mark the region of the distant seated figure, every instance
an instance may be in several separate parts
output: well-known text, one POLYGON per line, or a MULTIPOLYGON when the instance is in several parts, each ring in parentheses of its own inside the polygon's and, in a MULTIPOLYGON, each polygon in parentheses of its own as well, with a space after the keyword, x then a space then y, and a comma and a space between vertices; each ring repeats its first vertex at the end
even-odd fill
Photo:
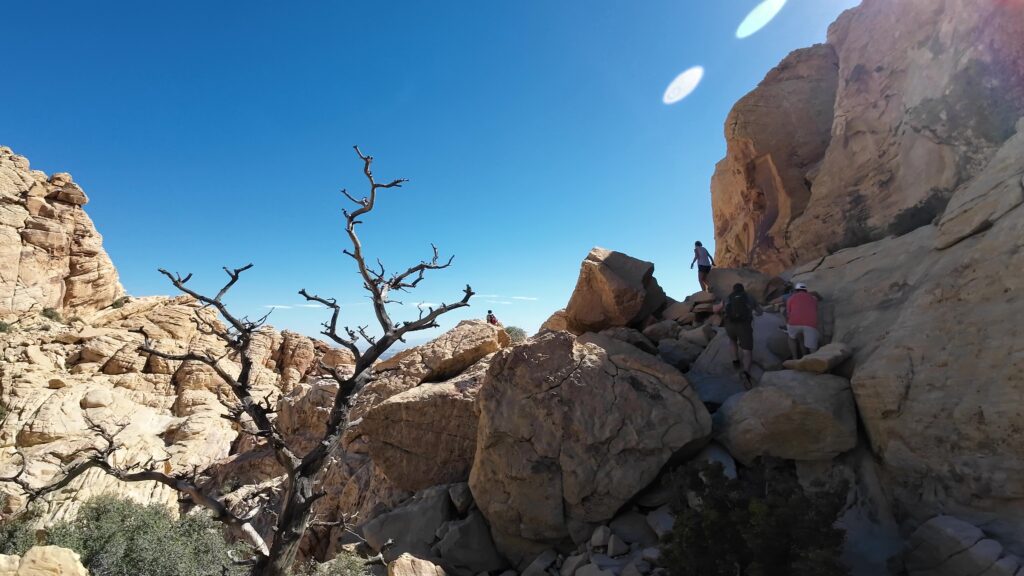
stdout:
POLYGON ((818 315, 818 298, 809 292, 805 283, 797 283, 794 287, 794 292, 786 301, 787 332, 789 339, 790 350, 793 358, 798 359, 817 350, 819 344, 818 315))
POLYGON ((491 325, 497 326, 501 326, 501 324, 494 314, 492 310, 488 310, 486 318, 487 323, 491 325))

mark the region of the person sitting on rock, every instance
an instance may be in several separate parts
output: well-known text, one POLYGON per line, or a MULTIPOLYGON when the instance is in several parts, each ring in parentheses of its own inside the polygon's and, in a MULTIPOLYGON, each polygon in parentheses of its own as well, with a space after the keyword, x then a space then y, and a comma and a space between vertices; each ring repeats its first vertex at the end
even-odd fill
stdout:
POLYGON ((701 290, 711 292, 711 287, 707 280, 709 273, 714 265, 714 261, 709 252, 700 241, 695 241, 694 257, 689 268, 693 269, 695 263, 698 267, 698 280, 701 286, 701 290))
POLYGON ((819 341, 818 320, 818 297, 808 291, 806 284, 798 282, 794 287, 793 294, 787 299, 786 304, 787 332, 791 354, 794 359, 798 359, 817 350, 819 341))
POLYGON ((760 316, 763 312, 757 301, 747 293, 743 284, 738 283, 733 286, 733 290, 724 303, 716 306, 716 312, 723 312, 725 330, 731 342, 734 355, 733 367, 741 368, 745 381, 745 386, 749 388, 752 383, 751 369, 754 342, 753 333, 753 319, 755 315, 760 316))
POLYGON ((494 326, 501 326, 501 324, 494 314, 492 310, 488 310, 486 318, 487 323, 494 326))

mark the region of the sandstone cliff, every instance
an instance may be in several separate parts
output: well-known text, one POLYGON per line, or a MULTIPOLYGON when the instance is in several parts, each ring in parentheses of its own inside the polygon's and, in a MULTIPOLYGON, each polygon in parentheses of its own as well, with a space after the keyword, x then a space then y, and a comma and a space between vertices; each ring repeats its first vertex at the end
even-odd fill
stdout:
POLYGON ((38 170, 30 170, 28 159, 13 153, 10 148, 0 146, 0 320, 9 319, 33 309, 37 312, 49 307, 64 312, 69 316, 91 312, 108 306, 123 294, 116 270, 102 247, 102 239, 82 207, 89 201, 84 192, 67 173, 58 173, 48 177, 38 170))
MULTIPOLYGON (((1019 325, 1024 314, 1022 240, 1024 236, 1024 34, 1024 4, 994 0, 888 1, 866 0, 831 26, 827 45, 793 53, 735 108, 726 127, 729 154, 719 165, 712 186, 719 260, 726 265, 747 266, 808 284, 825 298, 825 332, 850 346, 854 357, 839 368, 851 381, 861 423, 880 468, 881 480, 903 529, 922 541, 948 533, 978 534, 978 538, 926 560, 907 560, 912 571, 931 561, 928 573, 968 573, 940 567, 955 553, 969 558, 979 541, 994 549, 1024 553, 1023 491, 1024 447, 1018 428, 1021 411, 1024 334, 1019 325), (793 116, 792 108, 805 115, 805 122, 783 126, 780 119, 793 116), (831 126, 826 135, 821 119, 829 115, 831 126), (932 521, 939 514, 951 515, 948 520, 932 521), (834 51, 838 70, 828 64, 834 51)), ((1005 570, 998 551, 979 569, 1005 570)))
POLYGON ((909 232, 940 217, 956 189, 977 175, 1014 131, 1014 124, 1024 111, 1024 24, 1019 3, 996 0, 866 0, 861 6, 844 13, 830 29, 826 45, 794 52, 733 110, 726 124, 727 156, 718 166, 712 185, 718 261, 724 266, 751 266, 772 274, 835 250, 909 232))

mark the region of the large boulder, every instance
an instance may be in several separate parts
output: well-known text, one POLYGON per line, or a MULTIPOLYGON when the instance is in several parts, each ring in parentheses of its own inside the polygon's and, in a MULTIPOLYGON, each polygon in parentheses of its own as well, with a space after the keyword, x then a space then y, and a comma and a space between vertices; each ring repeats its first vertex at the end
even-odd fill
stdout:
MULTIPOLYGON (((349 420, 358 421, 374 406, 395 395, 425 383, 442 382, 460 374, 486 356, 510 345, 511 341, 505 330, 481 320, 464 320, 452 329, 426 344, 404 350, 389 359, 379 362, 374 368, 374 379, 361 390, 354 401, 349 420)), ((351 432, 350 437, 358 436, 357 432, 351 432)))
POLYGON ((388 576, 446 576, 446 572, 440 567, 428 560, 422 559, 407 553, 400 556, 388 564, 388 576))
POLYGON ((817 375, 792 371, 766 372, 758 387, 748 392, 730 397, 715 415, 715 438, 739 461, 750 465, 758 456, 770 456, 794 460, 828 460, 855 447, 857 442, 857 425, 855 404, 848 380, 833 375, 817 375))
POLYGON ((952 516, 935 516, 920 526, 911 536, 905 562, 909 573, 925 576, 1014 576, 1020 565, 1018 558, 1005 552, 1001 543, 987 537, 981 529, 952 516))
POLYGON ((631 257, 625 254, 600 248, 594 248, 582 263, 578 281, 565 311, 567 328, 578 335, 588 331, 597 332, 610 327, 637 325, 666 304, 666 296, 653 275, 655 265, 631 257))
POLYGON ((469 482, 479 508, 489 520, 499 549, 517 563, 527 551, 540 552, 546 545, 587 539, 595 525, 610 520, 626 502, 653 481, 669 458, 681 450, 698 448, 710 434, 710 417, 682 373, 628 344, 593 333, 578 341, 568 332, 545 333, 522 345, 496 354, 479 397, 481 414, 476 456, 469 482))
POLYGON ((386 560, 394 559, 405 553, 410 553, 418 557, 430 557, 432 545, 441 526, 453 518, 454 511, 447 486, 436 486, 423 491, 397 508, 376 517, 362 526, 362 532, 366 542, 372 549, 383 552, 386 560))
POLYGON ((441 383, 427 383, 395 395, 369 410, 362 422, 362 429, 369 439, 369 453, 374 462, 395 485, 404 490, 415 491, 434 485, 465 481, 468 477, 476 449, 477 427, 479 416, 476 410, 476 398, 489 365, 487 356, 460 375, 441 383))
POLYGON ((19 560, 17 556, 6 556, 0 555, 0 576, 88 576, 89 572, 82 564, 78 553, 68 549, 56 546, 33 546, 19 560))

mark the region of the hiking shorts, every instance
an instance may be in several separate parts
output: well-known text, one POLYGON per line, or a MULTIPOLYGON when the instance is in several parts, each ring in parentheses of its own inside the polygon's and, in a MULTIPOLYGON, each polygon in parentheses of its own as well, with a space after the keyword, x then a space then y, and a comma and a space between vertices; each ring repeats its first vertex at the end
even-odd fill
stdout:
POLYGON ((787 325, 787 331, 789 338, 799 341, 802 337, 804 345, 808 350, 813 352, 818 349, 819 341, 819 334, 816 328, 808 326, 803 326, 787 325))
POLYGON ((698 269, 699 273, 703 273, 706 274, 710 272, 712 268, 711 266, 698 265, 698 269))
POLYGON ((744 350, 752 351, 753 347, 753 327, 752 322, 736 322, 726 321, 725 326, 727 336, 733 341, 737 343, 738 347, 744 350))

